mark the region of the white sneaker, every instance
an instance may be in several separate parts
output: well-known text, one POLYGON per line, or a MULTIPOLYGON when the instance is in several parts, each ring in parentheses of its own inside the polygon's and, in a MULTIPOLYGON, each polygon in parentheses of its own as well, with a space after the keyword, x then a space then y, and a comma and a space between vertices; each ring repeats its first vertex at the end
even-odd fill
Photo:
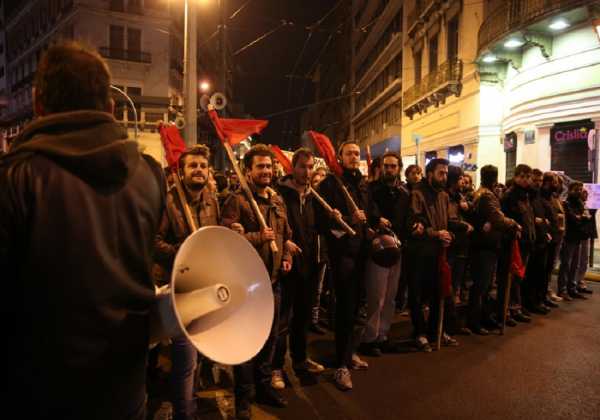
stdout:
POLYGON ((459 346, 459 342, 455 339, 446 333, 443 333, 442 340, 442 345, 447 346, 454 347, 459 346))
POLYGON ((341 390, 345 391, 353 388, 350 371, 346 367, 342 367, 337 369, 334 376, 336 386, 341 390))
POLYGON ((295 364, 293 364, 293 369, 297 371, 306 371, 311 373, 315 373, 315 374, 323 372, 326 368, 324 366, 314 361, 309 358, 308 357, 305 361, 295 364))
POLYGON ((364 370, 368 369, 369 366, 367 362, 363 360, 355 353, 352 356, 352 369, 355 370, 364 370))
POLYGON ((426 337, 421 335, 416 338, 416 345, 419 351, 420 351, 428 353, 432 352, 432 349, 427 338, 426 337))
POLYGON ((283 376, 283 371, 277 369, 272 371, 271 386, 271 387, 275 389, 280 390, 285 388, 285 382, 283 376))
POLYGON ((554 291, 550 291, 548 294, 550 300, 551 300, 554 302, 562 302, 563 300, 563 298, 557 295, 556 294, 554 291))

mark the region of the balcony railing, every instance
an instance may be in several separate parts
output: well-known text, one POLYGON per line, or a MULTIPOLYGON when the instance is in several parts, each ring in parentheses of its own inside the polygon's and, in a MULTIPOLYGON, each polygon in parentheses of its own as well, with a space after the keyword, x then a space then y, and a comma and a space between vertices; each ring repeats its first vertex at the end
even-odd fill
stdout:
POLYGON ((429 105, 437 105, 444 102, 446 97, 451 94, 460 95, 462 84, 463 61, 457 58, 445 62, 420 81, 405 91, 403 95, 403 104, 406 115, 412 118, 413 113, 424 111, 429 105))
POLYGON ((504 1, 496 2, 496 7, 489 12, 480 28, 478 38, 479 54, 491 44, 499 40, 511 32, 519 30, 542 19, 562 11, 572 8, 589 4, 589 0, 508 0, 504 1))
POLYGON ((151 63, 152 61, 151 53, 133 50, 128 50, 111 48, 107 47, 100 47, 99 52, 105 58, 121 60, 137 62, 142 63, 151 63))

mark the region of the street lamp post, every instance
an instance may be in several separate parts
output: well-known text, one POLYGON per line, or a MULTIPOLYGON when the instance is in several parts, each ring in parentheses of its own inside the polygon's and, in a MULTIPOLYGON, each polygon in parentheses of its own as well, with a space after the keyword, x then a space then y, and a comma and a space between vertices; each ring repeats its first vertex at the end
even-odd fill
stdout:
POLYGON ((187 147, 197 144, 197 9, 193 0, 185 0, 184 23, 184 116, 185 120, 184 137, 187 147))

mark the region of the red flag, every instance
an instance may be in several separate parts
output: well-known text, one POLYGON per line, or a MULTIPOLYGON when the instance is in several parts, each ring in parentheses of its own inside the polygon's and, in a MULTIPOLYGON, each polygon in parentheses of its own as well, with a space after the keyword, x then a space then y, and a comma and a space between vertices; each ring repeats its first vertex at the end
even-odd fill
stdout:
POLYGON ((518 240, 514 239, 512 245, 511 249, 510 262, 510 268, 509 266, 510 273, 522 279, 525 277, 525 267, 523 264, 521 257, 520 249, 519 245, 518 240))
POLYGON ((341 177, 343 170, 337 159, 336 153, 334 148, 330 140, 326 135, 313 131, 309 131, 309 132, 318 151, 332 172, 341 177))
POLYGON ((177 128, 173 125, 169 125, 161 124, 159 128, 160 137, 165 151, 165 157, 171 169, 177 169, 179 157, 186 150, 186 146, 177 128))
POLYGON ((217 134, 222 142, 226 141, 231 145, 235 145, 246 139, 252 134, 259 133, 267 126, 268 120, 227 119, 220 119, 215 110, 209 110, 208 113, 217 133, 217 134))
POLYGON ((451 269, 447 261, 446 248, 443 248, 438 256, 438 269, 440 280, 440 292, 442 298, 446 298, 452 296, 452 280, 451 269))
POLYGON ((270 145, 270 147, 276 158, 281 164, 286 174, 291 174, 293 169, 291 161, 290 161, 280 148, 276 145, 270 145))

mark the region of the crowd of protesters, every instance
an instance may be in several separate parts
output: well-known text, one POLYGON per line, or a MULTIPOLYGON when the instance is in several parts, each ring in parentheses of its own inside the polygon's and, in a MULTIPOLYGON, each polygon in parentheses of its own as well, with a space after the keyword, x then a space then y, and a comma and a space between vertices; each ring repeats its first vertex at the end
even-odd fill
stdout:
MULTIPOLYGON (((51 46, 39 61, 33 94, 35 118, 0 159, 0 270, 6 278, 7 299, 2 309, 10 344, 6 346, 8 400, 21 401, 19 417, 42 419, 145 419, 147 400, 147 372, 156 367, 156 350, 149 351, 149 314, 156 303, 156 287, 168 283, 178 249, 195 228, 221 224, 244 236, 256 249, 271 278, 275 310, 270 335, 254 359, 233 367, 236 418, 250 418, 253 401, 284 408, 288 404, 280 390, 286 386, 284 362, 288 349, 295 374, 320 375, 326 368, 308 354, 308 333, 324 334, 326 325, 335 335, 334 383, 343 392, 353 389, 352 371, 369 369, 364 355, 375 357, 398 350, 398 342, 389 334, 395 312, 408 309, 413 329, 411 340, 419 351, 431 352, 436 345, 459 346, 458 334, 489 335, 489 331, 531 322, 532 314, 544 316, 563 301, 584 300, 592 292, 585 283, 591 240, 597 237, 594 213, 586 208, 586 193, 580 181, 563 185, 563 177, 520 164, 506 186, 498 184, 498 169, 488 164, 480 169, 480 186, 475 191, 471 177, 445 159, 433 159, 423 168, 412 164, 404 170, 400 155, 389 151, 374 162, 369 178, 360 173, 360 146, 351 140, 341 144, 336 155, 343 172, 338 175, 316 167, 313 152, 303 148, 294 151, 289 174, 282 174, 269 147, 258 143, 243 155, 243 181, 236 174, 215 172, 210 166, 210 152, 206 146, 196 146, 181 153, 175 180, 181 180, 184 200, 168 183, 158 163, 141 152, 113 116, 109 68, 99 55, 75 43, 51 46), (262 229, 251 200, 255 200, 268 226, 262 229), (512 268, 515 245, 522 268, 517 276, 512 268), (558 262, 560 267, 554 291, 549 285, 558 262), (458 306, 466 305, 466 317, 459 316, 458 306), (190 207, 191 218, 186 218, 185 203, 190 207), (250 191, 239 186, 245 179, 250 191), (442 286, 441 278, 452 280, 442 286)), ((170 396, 175 420, 198 418, 195 376, 201 354, 183 337, 172 337, 171 343, 170 396)))

